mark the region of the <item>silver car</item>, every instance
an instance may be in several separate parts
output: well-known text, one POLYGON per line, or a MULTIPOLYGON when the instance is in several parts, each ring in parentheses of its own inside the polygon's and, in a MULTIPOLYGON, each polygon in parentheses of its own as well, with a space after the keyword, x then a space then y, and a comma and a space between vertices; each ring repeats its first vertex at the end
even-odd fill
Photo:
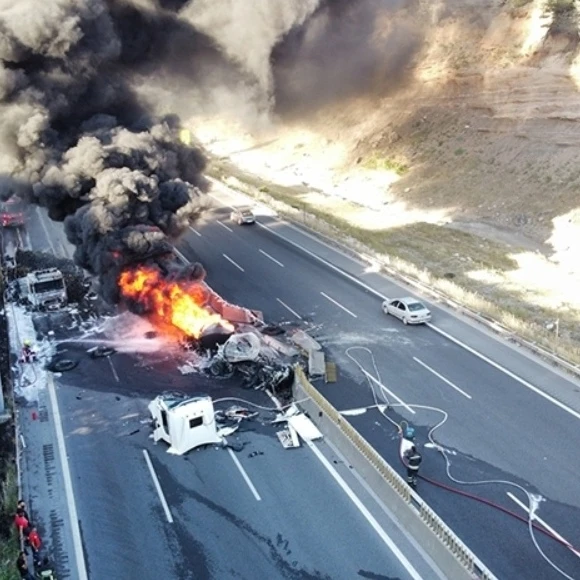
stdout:
POLYGON ((416 299, 411 297, 406 297, 388 300, 385 300, 382 305, 383 313, 392 315, 402 320, 404 324, 422 324, 431 321, 431 312, 427 309, 425 305, 416 299))
POLYGON ((254 214, 251 209, 247 208, 236 208, 231 212, 230 219, 239 225, 248 224, 255 224, 255 218, 254 214))

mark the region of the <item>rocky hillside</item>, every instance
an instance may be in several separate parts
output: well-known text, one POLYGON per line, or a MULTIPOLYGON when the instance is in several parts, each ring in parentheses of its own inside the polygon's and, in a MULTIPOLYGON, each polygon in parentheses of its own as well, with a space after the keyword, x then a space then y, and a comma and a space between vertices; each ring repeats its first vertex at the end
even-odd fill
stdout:
MULTIPOLYGON (((330 199, 350 200, 363 207, 348 217, 358 226, 382 232, 390 228, 404 228, 409 238, 415 234, 413 227, 427 223, 472 233, 507 246, 512 266, 473 268, 469 277, 488 287, 503 284, 516 294, 553 311, 567 310, 576 317, 580 308, 580 299, 575 291, 580 281, 580 267, 576 258, 580 249, 580 167, 577 161, 580 151, 580 96, 579 3, 571 0, 415 0, 387 10, 366 29, 374 52, 374 80, 330 103, 294 111, 280 110, 276 122, 258 130, 222 117, 195 119, 197 136, 215 153, 250 171, 277 183, 310 188, 321 204, 331 204, 330 199)), ((296 94, 312 88, 297 76, 293 86, 296 94)))

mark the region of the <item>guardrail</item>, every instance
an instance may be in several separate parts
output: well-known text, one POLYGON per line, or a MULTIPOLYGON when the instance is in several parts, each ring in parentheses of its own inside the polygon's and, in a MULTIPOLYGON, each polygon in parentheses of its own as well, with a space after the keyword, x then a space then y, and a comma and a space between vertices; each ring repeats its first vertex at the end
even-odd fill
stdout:
POLYGON ((462 577, 483 580, 496 580, 496 578, 443 521, 405 481, 309 381, 301 367, 296 364, 295 373, 294 396, 323 434, 328 437, 340 450, 372 487, 373 490, 398 517, 412 535, 420 542, 422 547, 448 577, 457 579, 462 577), (309 409, 308 398, 313 408, 309 409))
MULTIPOLYGON (((451 299, 443 293, 424 284, 420 281, 393 268, 384 259, 356 251, 351 247, 309 226, 303 221, 297 221, 289 210, 283 212, 285 218, 300 228, 307 230, 317 237, 323 238, 327 244, 354 258, 367 263, 378 263, 383 270, 391 277, 404 283, 435 299, 441 303, 453 309, 487 327, 497 334, 503 335, 509 341, 525 348, 537 356, 544 359, 574 375, 576 378, 580 378, 580 365, 574 363, 561 357, 561 356, 545 347, 541 346, 518 335, 498 322, 471 309, 451 299)), ((291 207, 267 194, 257 191, 244 191, 232 190, 238 193, 260 201, 266 205, 273 202, 278 206, 291 207)), ((210 181, 214 181, 231 190, 232 186, 218 178, 210 177, 210 181)))
POLYGON ((527 349, 537 356, 549 361, 555 366, 558 366, 580 379, 580 365, 565 359, 556 353, 536 343, 529 341, 490 317, 485 316, 450 298, 439 290, 435 289, 408 275, 402 273, 391 266, 383 259, 377 256, 358 252, 344 243, 334 239, 311 227, 304 222, 299 222, 287 216, 288 220, 296 226, 309 232, 316 237, 323 238, 325 243, 356 259, 369 264, 377 263, 391 278, 398 280, 449 307, 487 327, 497 334, 501 335, 507 340, 527 349))

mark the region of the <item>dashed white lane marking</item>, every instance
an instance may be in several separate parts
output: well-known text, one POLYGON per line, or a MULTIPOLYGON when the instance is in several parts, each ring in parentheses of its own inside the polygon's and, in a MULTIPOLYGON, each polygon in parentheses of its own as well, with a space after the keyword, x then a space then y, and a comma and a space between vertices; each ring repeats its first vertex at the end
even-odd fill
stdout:
POLYGON ((266 252, 261 249, 259 249, 259 252, 281 267, 285 267, 284 264, 279 261, 266 252))
POLYGON ((232 450, 232 449, 228 448, 228 452, 245 481, 254 496, 257 501, 261 501, 261 498, 252 482, 247 473, 232 450))
POLYGON ((64 482, 65 494, 67 499, 71 530, 77 568, 77 577, 81 580, 88 580, 88 576, 86 566, 79 526, 79 521, 73 489, 61 420, 60 412, 56 395, 53 376, 52 373, 47 373, 47 384, 54 420, 54 424, 59 452, 64 482))
POLYGON ((357 318, 357 315, 352 312, 334 299, 323 292, 321 290, 320 294, 328 300, 337 306, 350 315, 355 318, 357 318))
POLYGON ((120 380, 119 377, 115 368, 112 361, 110 356, 107 356, 107 359, 111 368, 113 375, 117 383, 118 382, 119 384, 120 380))
MULTIPOLYGON (((560 408, 580 420, 580 414, 540 389, 488 357, 451 335, 432 323, 426 323, 428 327, 495 368, 560 408)), ((322 263, 332 270, 353 282, 371 294, 383 300, 388 298, 381 293, 355 277, 343 271, 325 259, 319 256, 295 242, 275 231, 270 227, 259 222, 255 222, 258 226, 294 247, 299 249, 311 257, 322 263)), ((317 242, 323 245, 326 245, 322 242, 317 242)), ((311 236, 307 236, 313 239, 315 239, 311 236)))
POLYGON ((155 487, 158 495, 166 516, 168 522, 171 523, 174 521, 169 507, 160 484, 158 477, 155 471, 150 458, 148 451, 145 449, 143 449, 143 454, 146 462, 155 487))
POLYGON ((57 256, 55 249, 52 242, 51 237, 49 233, 46 225, 43 218, 42 213, 40 209, 40 206, 37 206, 36 209, 37 214, 42 227, 44 232, 47 239, 47 242, 51 249, 54 256, 57 256))
POLYGON ((278 298, 275 299, 285 308, 290 312, 297 318, 300 320, 302 320, 302 318, 298 313, 285 303, 281 300, 278 298))
POLYGON ((202 237, 202 234, 200 233, 195 229, 191 226, 189 226, 189 228, 193 233, 199 237, 202 237))
POLYGON ((244 269, 239 265, 232 259, 224 253, 225 254, 222 254, 224 258, 241 271, 244 272, 244 269))
MULTIPOLYGON (((568 546, 567 547, 577 556, 580 557, 580 552, 574 549, 570 543, 565 539, 543 520, 534 514, 533 518, 538 522, 548 531, 555 537, 568 546)), ((507 496, 513 501, 527 513, 529 514, 529 507, 522 502, 514 495, 510 492, 507 492, 507 496)))
POLYGON ((414 580, 421 580, 421 576, 370 512, 342 477, 332 466, 326 458, 313 442, 307 440, 306 443, 317 458, 330 474, 378 535, 383 542, 399 561, 413 579, 414 580))
POLYGON ((569 407, 525 380, 471 347, 439 328, 429 323, 426 324, 435 331, 482 360, 508 376, 555 405, 580 420, 580 414, 569 407))
POLYGON ((224 228, 230 232, 233 232, 233 230, 228 226, 222 222, 218 220, 217 221, 217 222, 220 226, 224 228))
POLYGON ((416 357, 413 357, 413 360, 444 382, 450 386, 462 395, 468 399, 472 399, 471 395, 470 395, 457 386, 452 382, 442 375, 433 369, 425 363, 416 357))

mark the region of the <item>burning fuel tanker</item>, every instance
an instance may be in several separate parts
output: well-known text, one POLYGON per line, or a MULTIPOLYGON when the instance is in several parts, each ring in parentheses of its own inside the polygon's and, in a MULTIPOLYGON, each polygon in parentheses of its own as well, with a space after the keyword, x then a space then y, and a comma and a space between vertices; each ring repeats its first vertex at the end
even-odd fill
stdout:
POLYGON ((161 331, 178 339, 187 339, 201 342, 205 339, 221 342, 218 337, 226 338, 234 332, 235 328, 234 324, 252 324, 263 321, 260 313, 227 303, 202 281, 166 278, 159 270, 149 266, 140 266, 124 270, 119 277, 119 290, 123 300, 132 311, 140 313, 145 316, 161 331))

